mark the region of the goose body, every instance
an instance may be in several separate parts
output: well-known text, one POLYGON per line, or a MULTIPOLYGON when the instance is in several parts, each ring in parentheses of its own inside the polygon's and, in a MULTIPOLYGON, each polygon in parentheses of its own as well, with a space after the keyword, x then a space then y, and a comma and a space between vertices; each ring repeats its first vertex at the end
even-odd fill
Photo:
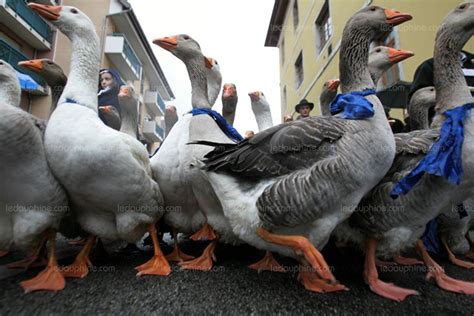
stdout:
MULTIPOLYGON (((218 199, 207 181, 195 166, 196 162, 212 149, 212 147, 200 145, 186 145, 189 143, 204 139, 213 142, 234 143, 221 130, 212 118, 207 115, 199 115, 185 114, 174 126, 159 151, 151 160, 153 170, 163 170, 159 174, 155 172, 158 183, 163 183, 163 193, 165 201, 165 205, 178 207, 179 211, 170 210, 164 217, 166 223, 180 232, 190 233, 200 229, 207 221, 226 241, 226 235, 231 239, 235 239, 222 213, 218 199)), ((179 35, 175 37, 159 39, 154 42, 163 48, 169 50, 185 63, 188 69, 192 87, 192 108, 211 108, 212 104, 208 94, 209 90, 220 91, 221 80, 220 76, 216 76, 218 69, 210 68, 209 58, 203 58, 198 45, 189 35, 179 35)))
MULTIPOLYGON (((85 231, 93 236, 114 240, 138 241, 147 230, 152 234, 156 234, 152 227, 163 213, 163 199, 157 183, 153 179, 147 151, 141 143, 133 137, 110 128, 103 124, 98 115, 97 97, 95 93, 97 76, 100 60, 99 40, 91 21, 86 15, 76 8, 68 6, 46 6, 30 2, 30 7, 59 28, 72 41, 71 70, 67 84, 59 102, 58 107, 49 120, 45 135, 45 147, 49 163, 54 173, 66 190, 70 198, 72 210, 77 221, 85 231)), ((162 270, 154 274, 170 274, 170 268, 164 259, 159 265, 162 270)), ((155 247, 155 260, 162 253, 155 247)), ((78 259, 83 266, 86 260, 78 255, 78 259)))
MULTIPOLYGON (((380 102, 375 96, 371 95, 366 98, 374 105, 375 116, 361 120, 347 120, 337 116, 329 117, 313 117, 272 127, 234 146, 220 146, 207 156, 206 166, 208 177, 222 204, 225 215, 229 220, 235 234, 244 241, 258 248, 279 253, 286 256, 299 257, 293 247, 280 243, 268 242, 272 238, 283 240, 290 235, 304 236, 316 248, 324 247, 333 229, 342 221, 350 216, 360 200, 383 176, 389 169, 395 153, 395 143, 380 102), (259 228, 272 231, 271 238, 259 228)), ((388 15, 397 15, 396 22, 406 21, 409 16, 372 6, 356 13, 346 25, 341 46, 341 84, 343 92, 360 91, 374 87, 367 69, 369 43, 379 30, 392 24, 388 15), (356 44, 351 38, 356 33, 359 39, 356 44), (372 20, 370 27, 366 26, 366 20, 372 20)), ((332 276, 324 276, 334 281, 332 276)))
POLYGON ((52 271, 51 276, 55 280, 42 278, 41 274, 34 279, 21 283, 26 292, 37 290, 61 290, 65 285, 64 280, 57 270, 54 248, 55 229, 57 230, 61 219, 68 211, 68 203, 66 194, 49 168, 43 143, 43 132, 38 126, 38 119, 25 112, 19 108, 20 94, 20 89, 17 77, 13 68, 4 61, 0 59, 0 105, 0 110, 2 114, 0 118, 0 178, 2 190, 0 192, 0 251, 8 251, 15 248, 30 251, 43 245, 41 241, 48 237, 50 244, 50 261, 45 271, 52 271))
POLYGON ((395 287, 381 282, 371 270, 371 257, 375 252, 382 256, 393 256, 406 247, 416 243, 430 272, 435 278, 438 285, 446 290, 463 293, 473 293, 472 285, 452 279, 449 284, 443 282, 447 277, 435 262, 430 258, 419 239, 425 230, 425 225, 442 211, 472 196, 472 191, 474 178, 471 173, 474 169, 471 158, 474 153, 473 131, 474 123, 472 115, 468 113, 464 121, 464 141, 462 147, 462 162, 464 174, 459 185, 450 184, 445 178, 426 174, 421 179, 407 194, 394 199, 390 198, 390 193, 397 182, 414 169, 439 137, 439 129, 444 119, 443 112, 473 101, 458 61, 459 51, 474 32, 474 3, 469 2, 458 6, 446 17, 437 34, 434 57, 435 67, 435 83, 438 114, 435 118, 431 129, 395 135, 397 146, 397 154, 390 170, 381 182, 366 196, 350 219, 346 230, 355 229, 352 239, 362 245, 368 244, 368 256, 366 260, 366 279, 376 293, 394 300, 402 300, 416 292, 395 287))

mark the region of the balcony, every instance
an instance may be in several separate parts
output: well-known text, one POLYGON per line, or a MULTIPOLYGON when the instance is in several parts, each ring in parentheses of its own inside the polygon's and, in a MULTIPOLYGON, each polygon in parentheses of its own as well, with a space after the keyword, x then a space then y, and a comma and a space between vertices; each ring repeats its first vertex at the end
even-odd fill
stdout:
POLYGON ((53 32, 48 24, 38 15, 29 8, 25 0, 0 0, 0 18, 3 24, 7 26, 12 31, 35 49, 42 50, 50 50, 52 45, 53 32))
POLYGON ((17 65, 21 61, 30 59, 14 48, 9 45, 6 41, 0 39, 0 59, 4 60, 13 66, 16 70, 20 72, 28 75, 32 78, 39 84, 44 88, 41 90, 35 91, 37 94, 44 95, 46 91, 45 86, 46 88, 46 84, 42 78, 35 73, 17 65))
POLYGON ((114 33, 107 36, 105 43, 105 48, 104 52, 112 63, 116 66, 118 71, 123 75, 125 80, 138 80, 141 78, 142 68, 142 64, 131 46, 124 35, 120 33, 114 33))
POLYGON ((154 143, 162 140, 164 132, 162 128, 158 125, 156 121, 152 120, 149 121, 145 120, 142 125, 142 133, 147 142, 152 143, 154 143))
POLYGON ((157 91, 153 91, 147 90, 146 92, 145 90, 144 101, 146 107, 147 107, 148 111, 147 111, 150 115, 155 117, 158 116, 164 116, 165 109, 166 107, 161 97, 157 91))

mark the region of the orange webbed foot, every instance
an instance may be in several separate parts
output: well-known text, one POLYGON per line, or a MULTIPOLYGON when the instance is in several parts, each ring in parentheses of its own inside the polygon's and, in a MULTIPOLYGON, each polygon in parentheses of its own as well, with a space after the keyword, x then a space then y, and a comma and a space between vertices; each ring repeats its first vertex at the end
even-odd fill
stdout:
POLYGON ((201 240, 206 241, 204 240, 211 241, 217 239, 217 235, 215 231, 210 225, 206 223, 199 231, 190 236, 190 239, 196 241, 201 240))
POLYGON ((319 293, 326 293, 342 291, 348 291, 349 289, 343 285, 337 282, 328 282, 327 280, 321 279, 311 266, 307 265, 300 265, 300 271, 298 275, 298 279, 303 285, 307 290, 319 293))
POLYGON ((467 261, 462 260, 457 258, 456 257, 452 252, 448 244, 445 239, 446 238, 441 238, 443 244, 448 254, 449 259, 451 263, 457 266, 467 269, 473 269, 474 267, 474 263, 467 261))
POLYGON ((153 243, 154 251, 154 255, 152 259, 145 263, 135 268, 138 271, 137 276, 148 275, 158 275, 165 276, 171 274, 171 268, 168 262, 161 251, 157 235, 157 232, 154 224, 148 224, 148 230, 152 239, 153 243))
POLYGON ((205 271, 209 271, 212 269, 213 265, 213 260, 216 261, 215 255, 214 254, 214 250, 216 246, 217 242, 218 241, 212 241, 205 249, 200 257, 197 258, 192 260, 179 263, 181 267, 181 269, 185 269, 205 271))
POLYGON ((249 268, 253 269, 260 273, 262 271, 282 272, 286 272, 283 266, 278 263, 270 251, 267 251, 264 257, 259 261, 253 264, 249 265, 249 268))
POLYGON ((87 239, 86 243, 71 265, 67 266, 61 268, 61 271, 64 277, 75 278, 83 278, 87 276, 89 272, 89 268, 92 264, 89 258, 89 256, 96 238, 96 237, 91 235, 87 239))

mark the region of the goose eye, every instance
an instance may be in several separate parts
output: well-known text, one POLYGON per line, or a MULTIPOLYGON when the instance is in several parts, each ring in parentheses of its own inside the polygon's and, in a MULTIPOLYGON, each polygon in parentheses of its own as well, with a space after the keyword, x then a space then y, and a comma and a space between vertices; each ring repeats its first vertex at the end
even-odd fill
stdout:
POLYGON ((374 6, 373 6, 369 9, 372 11, 376 11, 376 7, 374 6))
POLYGON ((4 63, 2 62, 0 62, 0 65, 4 65, 4 63))
POLYGON ((189 40, 189 36, 185 35, 184 34, 183 39, 188 40, 189 40))
POLYGON ((380 47, 379 49, 376 49, 377 54, 378 53, 382 52, 381 51, 380 47))
POLYGON ((74 8, 73 7, 70 11, 71 13, 76 14, 79 12, 74 8))
POLYGON ((459 6, 459 9, 464 10, 466 8, 466 4, 463 4, 459 6))

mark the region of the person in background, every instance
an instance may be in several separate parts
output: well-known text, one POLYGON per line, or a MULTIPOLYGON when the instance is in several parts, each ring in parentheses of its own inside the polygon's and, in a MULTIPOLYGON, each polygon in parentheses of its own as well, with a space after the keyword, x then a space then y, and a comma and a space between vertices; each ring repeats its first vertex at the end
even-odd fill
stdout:
POLYGON ((105 119, 104 114, 105 112, 101 111, 101 107, 106 106, 113 106, 117 111, 120 117, 121 110, 118 98, 119 91, 121 86, 125 85, 119 74, 113 69, 101 69, 99 73, 98 98, 99 116, 103 122, 107 125, 106 117, 105 119))
POLYGON ((293 121, 293 115, 291 114, 286 114, 283 118, 283 123, 293 122, 291 121, 293 121))
POLYGON ((303 119, 308 117, 310 116, 310 112, 314 109, 314 104, 310 102, 309 103, 306 99, 302 99, 295 107, 295 112, 299 112, 299 117, 298 115, 297 120, 303 119))

